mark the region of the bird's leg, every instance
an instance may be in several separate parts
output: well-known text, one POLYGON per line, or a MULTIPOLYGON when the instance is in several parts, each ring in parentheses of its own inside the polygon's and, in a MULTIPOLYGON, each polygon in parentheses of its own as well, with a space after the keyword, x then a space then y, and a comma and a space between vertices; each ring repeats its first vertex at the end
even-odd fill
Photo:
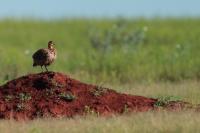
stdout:
POLYGON ((47 66, 45 64, 45 68, 48 73, 48 71, 47 66))
POLYGON ((42 73, 43 71, 43 66, 41 65, 42 73))

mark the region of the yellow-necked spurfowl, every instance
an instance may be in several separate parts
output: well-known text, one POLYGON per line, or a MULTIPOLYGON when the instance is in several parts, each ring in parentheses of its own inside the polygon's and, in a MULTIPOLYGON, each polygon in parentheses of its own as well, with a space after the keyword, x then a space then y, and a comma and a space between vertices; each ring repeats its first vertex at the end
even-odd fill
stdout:
POLYGON ((42 72, 43 70, 43 66, 45 67, 46 71, 48 71, 47 66, 48 66, 53 63, 57 56, 57 53, 55 48, 54 47, 55 43, 54 45, 53 41, 49 41, 48 44, 48 48, 42 49, 40 49, 34 53, 32 57, 33 59, 33 67, 37 66, 41 66, 42 72))

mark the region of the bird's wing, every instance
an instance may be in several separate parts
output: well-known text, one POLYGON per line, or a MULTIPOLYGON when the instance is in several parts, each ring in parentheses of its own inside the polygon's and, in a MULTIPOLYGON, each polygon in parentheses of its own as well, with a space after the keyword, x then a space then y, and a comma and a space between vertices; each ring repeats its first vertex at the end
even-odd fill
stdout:
POLYGON ((48 50, 44 49, 40 49, 34 53, 32 57, 33 59, 38 60, 43 60, 48 58, 48 50))

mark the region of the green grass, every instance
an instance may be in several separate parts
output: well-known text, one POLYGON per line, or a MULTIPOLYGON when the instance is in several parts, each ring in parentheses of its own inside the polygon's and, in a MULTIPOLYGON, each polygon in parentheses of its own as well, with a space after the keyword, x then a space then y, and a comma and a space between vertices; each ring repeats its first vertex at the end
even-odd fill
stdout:
POLYGON ((0 23, 0 71, 0 78, 2 82, 28 73, 39 72, 41 68, 33 69, 31 55, 39 48, 46 47, 48 40, 54 40, 58 51, 58 58, 55 64, 51 66, 50 70, 64 72, 82 80, 90 82, 98 82, 96 81, 119 83, 127 83, 147 81, 179 81, 187 79, 199 79, 200 75, 200 54, 199 50, 200 46, 200 41, 199 36, 200 30, 199 25, 200 19, 188 19, 157 19, 147 20, 143 19, 133 20, 125 20, 121 19, 117 20, 86 20, 82 19, 66 20, 45 21, 27 20, 1 20, 0 23), (106 48, 102 50, 103 45, 99 45, 96 49, 94 45, 100 40, 100 44, 105 44, 106 48), (92 40, 96 40, 96 42, 91 43, 92 40), (133 37, 127 40, 127 37, 133 37))
MULTIPOLYGON (((50 70, 62 72, 82 81, 112 88, 120 92, 156 98, 174 97, 195 104, 200 103, 200 85, 199 81, 200 75, 200 51, 200 40, 199 36, 200 32, 200 26, 199 28, 200 19, 196 18, 169 19, 158 19, 144 19, 126 20, 122 19, 110 20, 75 19, 69 20, 40 21, 38 20, 15 20, 9 19, 0 21, 0 80, 2 84, 14 78, 31 73, 41 72, 40 68, 32 68, 32 54, 39 48, 47 47, 47 42, 51 40, 55 41, 58 52, 58 58, 54 64, 50 66, 50 70)), ((0 121, 0 131, 7 133, 14 132, 18 133, 69 132, 87 132, 96 133, 109 132, 113 133, 144 132, 199 132, 199 113, 195 112, 148 112, 146 113, 138 113, 108 118, 86 117, 87 118, 79 117, 72 119, 50 120, 36 120, 28 122, 0 121)), ((5 98, 9 100, 10 96, 5 98)))

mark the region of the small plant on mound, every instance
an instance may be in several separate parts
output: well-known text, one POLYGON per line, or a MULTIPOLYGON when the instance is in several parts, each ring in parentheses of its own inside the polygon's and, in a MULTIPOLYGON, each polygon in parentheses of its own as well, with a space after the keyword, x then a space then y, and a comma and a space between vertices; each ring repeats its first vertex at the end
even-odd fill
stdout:
POLYGON ((163 107, 167 106, 170 102, 180 101, 182 100, 178 97, 170 96, 166 96, 168 97, 162 97, 158 98, 158 99, 154 104, 155 107, 163 107))
POLYGON ((13 100, 13 96, 12 95, 8 95, 4 97, 5 101, 8 101, 6 102, 13 100))
POLYGON ((59 98, 60 98, 67 101, 72 101, 76 99, 76 97, 71 93, 61 93, 60 95, 59 93, 59 98))
POLYGON ((50 96, 54 94, 54 89, 52 88, 48 89, 45 89, 45 94, 46 96, 50 96))
POLYGON ((26 93, 20 93, 18 97, 21 101, 27 101, 31 99, 32 98, 31 95, 30 95, 26 93))
POLYGON ((100 86, 97 86, 96 88, 91 91, 91 93, 95 96, 100 96, 107 92, 107 89, 100 86))
POLYGON ((25 106, 23 103, 18 103, 16 106, 16 111, 21 111, 25 110, 26 107, 25 106))
POLYGON ((129 113, 130 111, 128 105, 125 104, 122 112, 125 114, 129 113))
POLYGON ((99 112, 97 112, 89 106, 86 105, 84 108, 84 111, 86 115, 88 115, 99 116, 100 115, 99 112))
POLYGON ((63 85, 55 80, 54 79, 50 79, 50 82, 53 87, 53 89, 58 88, 63 88, 63 85))

